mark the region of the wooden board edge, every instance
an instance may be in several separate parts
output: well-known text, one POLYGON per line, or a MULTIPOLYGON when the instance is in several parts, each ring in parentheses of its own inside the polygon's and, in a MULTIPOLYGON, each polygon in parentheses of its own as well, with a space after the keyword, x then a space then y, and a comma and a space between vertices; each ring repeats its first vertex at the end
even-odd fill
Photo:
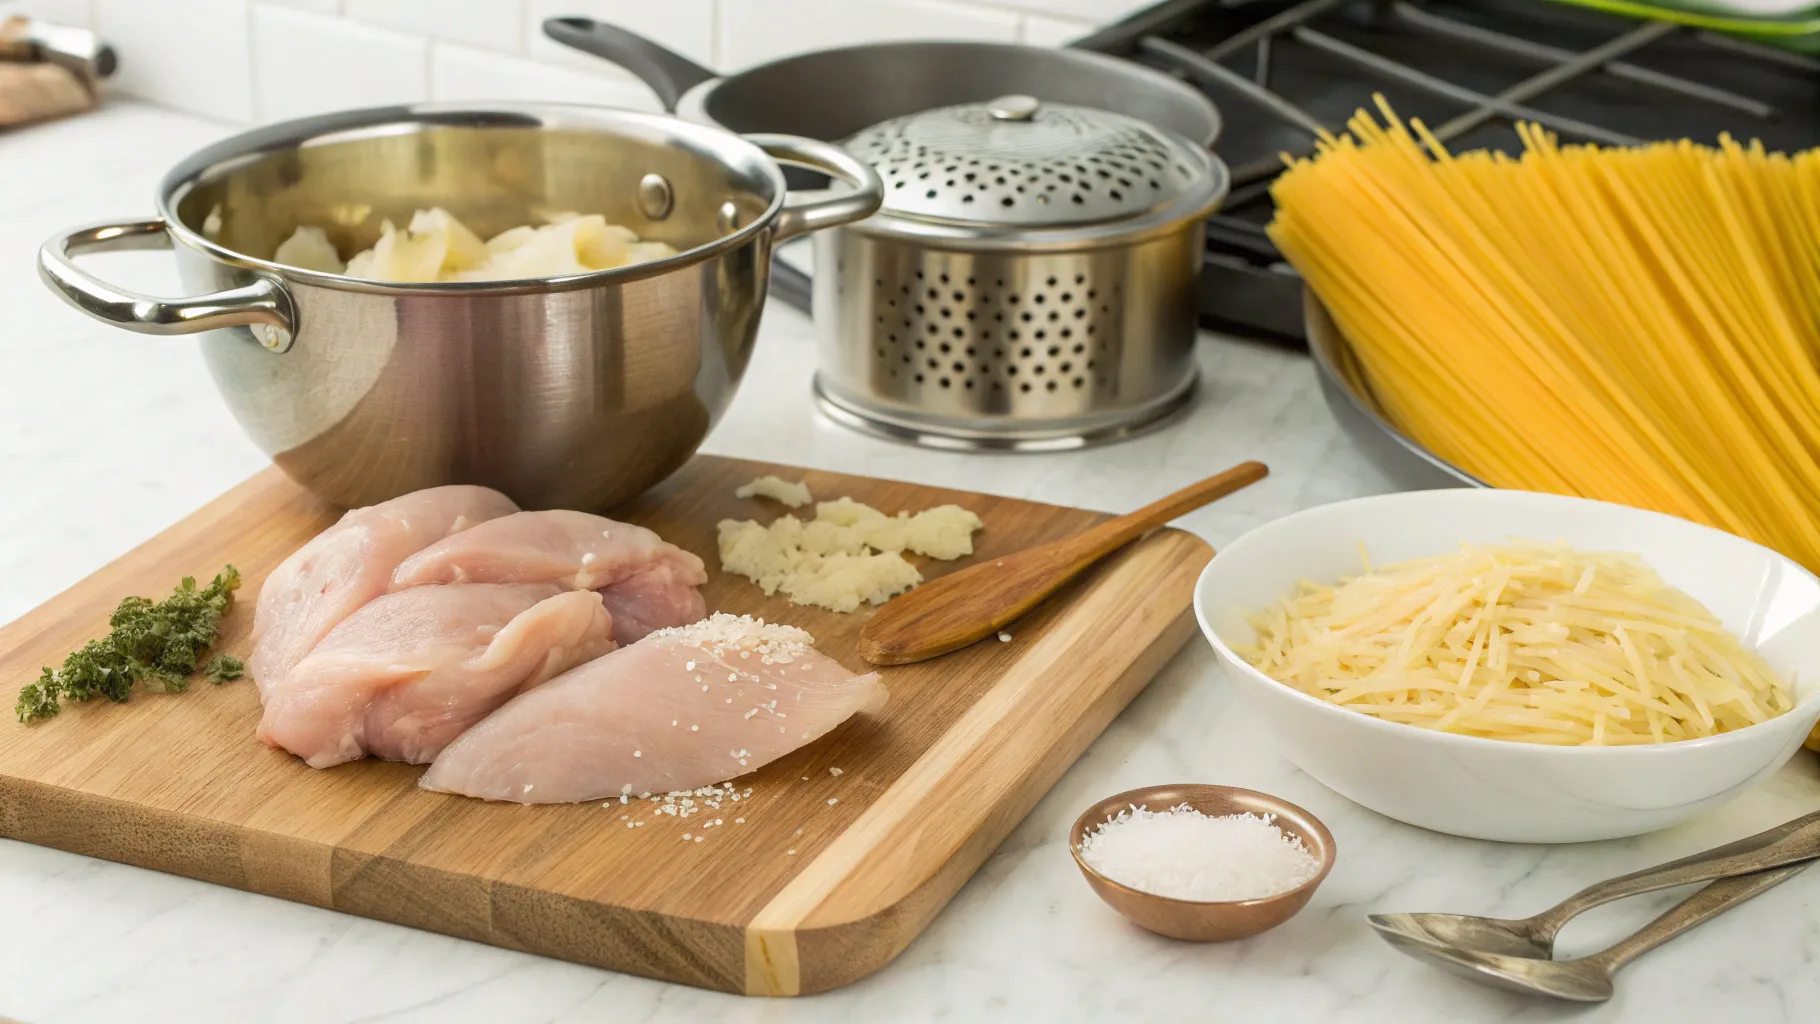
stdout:
MULTIPOLYGON (((745 929, 746 995, 802 996, 846 985, 887 964, 908 945, 1098 735, 1197 631, 1192 604, 1193 588, 1213 549, 1195 535, 1172 529, 1154 534, 1125 552, 1070 603, 1045 635, 1045 641, 999 682, 826 849, 754 916, 745 929), (1057 665, 1080 666, 1105 657, 1108 641, 1137 643, 1131 612, 1146 631, 1137 655, 1117 672, 1102 678, 1075 725, 1035 754, 1015 744, 1019 722, 1042 714, 1042 687, 1047 671, 1057 665), (910 850, 920 835, 906 836, 910 813, 937 788, 954 790, 956 808, 978 809, 955 834, 947 856, 932 858, 943 867, 929 876, 914 879, 898 869, 899 858, 879 855, 883 850, 910 850), (1177 609, 1166 621, 1143 621, 1143 602, 1127 603, 1126 577, 1157 576, 1172 592, 1163 604, 1177 609), (990 795, 960 776, 977 768, 989 783, 990 795), (804 946, 831 954, 839 968, 829 971, 804 946)), ((1139 587, 1146 601, 1154 601, 1158 586, 1139 587)))
POLYGON ((738 961, 702 952, 711 946, 737 952, 743 937, 738 927, 711 922, 662 920, 653 915, 459 873, 407 864, 390 857, 272 833, 254 832, 178 811, 158 812, 156 825, 144 825, 144 806, 31 781, 0 777, 0 837, 363 917, 389 924, 653 979, 734 993, 741 991, 738 961), (595 942, 596 954, 578 957, 553 936, 562 931, 608 933, 617 938, 665 935, 648 942, 595 942), (466 900, 483 906, 478 929, 445 912, 449 903, 466 900))
MULTIPOLYGON (((245 834, 236 826, 179 811, 153 811, 121 799, 0 775, 0 837, 249 891, 260 891, 247 871, 248 853, 242 842, 245 834), (153 828, 134 822, 149 814, 158 820, 153 828)), ((317 862, 321 887, 299 885, 271 895, 324 908, 333 908, 327 883, 332 847, 289 837, 269 836, 270 842, 260 842, 254 858, 269 856, 317 862)))

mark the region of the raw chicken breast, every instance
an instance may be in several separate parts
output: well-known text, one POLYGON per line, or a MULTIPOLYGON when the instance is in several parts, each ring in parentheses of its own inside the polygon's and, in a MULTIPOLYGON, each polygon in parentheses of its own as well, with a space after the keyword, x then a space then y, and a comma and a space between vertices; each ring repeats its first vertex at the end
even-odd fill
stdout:
POLYGON ((600 593, 609 612, 613 615, 615 638, 623 644, 631 644, 657 630, 700 621, 706 614, 705 601, 696 587, 706 579, 699 560, 682 549, 672 549, 687 558, 663 558, 642 573, 602 589, 600 593))
POLYGON ((705 615, 707 606, 696 588, 708 579, 701 558, 664 541, 649 529, 574 510, 516 512, 426 547, 396 567, 391 584, 393 590, 438 583, 516 583, 555 582, 574 589, 600 589, 615 622, 615 638, 621 645, 636 642, 654 629, 696 622, 705 615))
POLYGON ((338 625, 269 694, 257 735, 269 745, 285 748, 320 769, 368 755, 420 764, 432 760, 451 740, 516 694, 613 648, 610 619, 597 593, 567 590, 554 584, 427 586, 375 598, 338 625))
POLYGON ((696 789, 751 772, 829 732, 855 712, 880 709, 887 695, 875 672, 857 676, 814 650, 806 631, 722 613, 688 626, 656 632, 635 644, 578 667, 514 699, 447 746, 420 782, 425 788, 518 803, 560 803, 696 789))
POLYGON ((364 604, 387 591, 393 570, 407 557, 430 544, 474 524, 516 512, 518 507, 504 495, 485 487, 456 485, 424 489, 366 508, 352 510, 281 563, 264 581, 256 608, 249 668, 263 698, 330 630, 364 604))

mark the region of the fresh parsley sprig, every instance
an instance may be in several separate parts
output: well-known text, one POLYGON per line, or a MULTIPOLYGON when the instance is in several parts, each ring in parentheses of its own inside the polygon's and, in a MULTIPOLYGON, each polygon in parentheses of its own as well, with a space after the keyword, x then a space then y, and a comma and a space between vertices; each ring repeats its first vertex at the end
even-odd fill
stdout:
MULTIPOLYGON (((59 672, 45 666, 38 680, 22 688, 15 709, 20 722, 30 722, 56 716, 63 701, 87 701, 100 696, 114 702, 127 702, 136 684, 155 692, 180 692, 188 688, 190 675, 197 671, 201 655, 216 641, 221 617, 230 606, 241 581, 238 571, 230 564, 207 586, 199 589, 193 577, 185 577, 167 599, 156 603, 144 597, 123 598, 110 618, 111 632, 67 656, 59 672)), ((222 655, 210 660, 204 671, 216 683, 241 678, 245 669, 239 659, 222 655)))

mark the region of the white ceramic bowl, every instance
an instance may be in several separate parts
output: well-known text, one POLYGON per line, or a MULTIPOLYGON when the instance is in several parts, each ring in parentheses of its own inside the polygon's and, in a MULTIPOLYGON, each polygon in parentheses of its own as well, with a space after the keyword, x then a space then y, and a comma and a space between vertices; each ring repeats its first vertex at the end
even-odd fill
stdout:
POLYGON ((1324 785, 1377 812, 1425 828, 1468 837, 1515 842, 1571 842, 1629 836, 1669 826, 1730 799, 1769 775, 1794 754, 1820 715, 1820 581, 1794 562, 1754 543, 1673 517, 1603 502, 1515 491, 1458 489, 1402 493, 1348 501, 1298 512, 1252 531, 1219 553, 1203 572, 1196 590, 1196 614, 1245 707, 1271 730, 1288 758, 1324 785), (1497 542, 1515 538, 1564 542, 1585 550, 1629 551, 1641 555, 1666 581, 1694 596, 1795 685, 1797 708, 1781 717, 1721 736, 1645 747, 1565 748, 1450 734, 1384 721, 1321 701, 1264 676, 1232 651, 1256 640, 1246 614, 1290 594, 1300 579, 1328 582, 1360 572, 1360 542, 1378 565, 1456 550, 1460 541, 1497 542))

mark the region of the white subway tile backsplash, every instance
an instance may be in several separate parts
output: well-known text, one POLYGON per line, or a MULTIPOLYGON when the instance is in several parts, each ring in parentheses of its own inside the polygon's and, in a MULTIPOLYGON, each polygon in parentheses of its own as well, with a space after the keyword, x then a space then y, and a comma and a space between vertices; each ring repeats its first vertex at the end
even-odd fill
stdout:
MULTIPOLYGON (((990 0, 995 5, 1019 9, 1032 13, 1085 21, 1097 27, 1119 20, 1130 14, 1155 4, 1159 0, 990 0)), ((870 0, 858 0, 863 4, 870 0)))
POLYGON ((1021 41, 1029 44, 1043 46, 1063 46, 1093 32, 1098 26, 1092 22, 1030 14, 1022 17, 1021 41))
POLYGON ((439 42, 434 45, 432 56, 432 97, 439 100, 464 101, 508 100, 569 102, 656 111, 661 108, 654 94, 642 84, 614 72, 593 73, 552 66, 525 58, 439 42))
POLYGON ((587 16, 642 36, 712 70, 736 70, 798 52, 884 40, 940 38, 1064 45, 1155 0, 0 0, 0 15, 19 12, 66 24, 92 26, 115 47, 122 61, 115 87, 181 109, 229 121, 274 120, 327 110, 423 99, 562 98, 613 105, 649 106, 649 90, 625 69, 550 41, 540 30, 544 19, 565 15, 587 16))
POLYGON ((91 25, 91 8, 88 0, 0 0, 0 19, 15 15, 23 16, 57 25, 86 28, 91 25))
POLYGON ((93 0, 93 28, 117 49, 119 68, 112 80, 114 88, 180 109, 223 120, 243 122, 253 118, 247 0, 93 0))
POLYGON ((739 69, 803 51, 893 39, 957 39, 1012 42, 1018 40, 1020 15, 1012 11, 944 0, 849 0, 840 3, 823 0, 721 0, 719 31, 721 67, 739 69))
POLYGON ((517 52, 523 50, 524 5, 520 0, 346 0, 345 11, 349 17, 411 33, 490 49, 517 52))
POLYGON ((334 110, 419 101, 429 98, 428 41, 419 36, 377 28, 347 20, 255 3, 252 27, 252 65, 257 97, 256 114, 260 121, 276 121, 334 110))
MULTIPOLYGON (((525 27, 528 51, 533 57, 589 71, 608 65, 603 59, 583 54, 548 39, 541 30, 542 21, 555 16, 583 16, 608 23, 644 37, 711 69, 719 66, 714 49, 716 10, 739 0, 528 0, 525 27)), ((781 5, 795 0, 775 0, 781 5)), ((830 0, 834 3, 844 3, 852 0, 830 0)))

